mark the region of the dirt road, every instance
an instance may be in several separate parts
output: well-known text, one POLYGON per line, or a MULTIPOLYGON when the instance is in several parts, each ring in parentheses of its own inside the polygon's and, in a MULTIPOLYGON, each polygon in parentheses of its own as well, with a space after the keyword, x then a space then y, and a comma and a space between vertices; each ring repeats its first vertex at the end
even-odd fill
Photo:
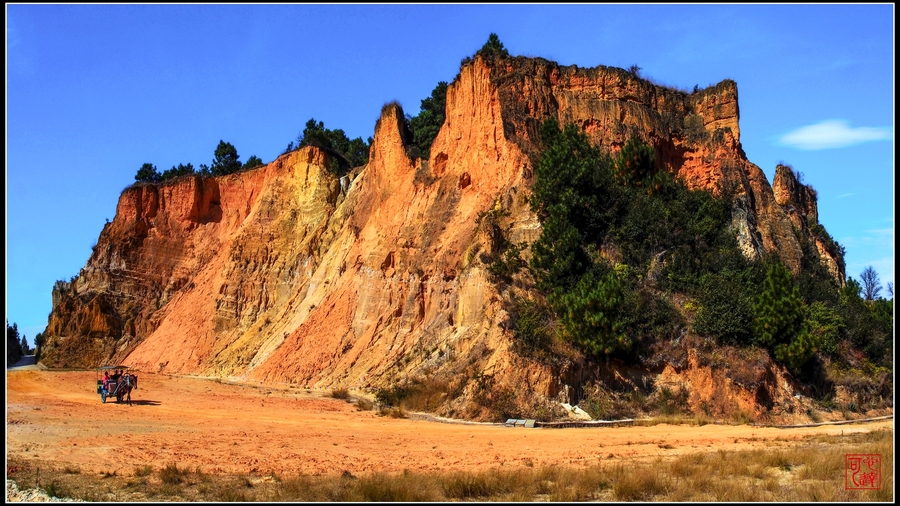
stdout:
POLYGON ((137 466, 152 465, 155 469, 172 463, 209 473, 241 473, 318 474, 339 472, 477 470, 498 466, 587 465, 610 459, 645 459, 686 453, 759 448, 811 434, 836 434, 869 431, 894 425, 892 420, 874 423, 792 429, 721 425, 628 427, 577 429, 532 429, 477 425, 458 425, 378 416, 374 411, 360 411, 346 402, 325 397, 325 393, 294 388, 260 387, 153 374, 139 374, 139 389, 134 392, 132 406, 101 402, 96 392, 95 372, 59 372, 28 370, 7 370, 7 457, 56 467, 77 466, 85 472, 131 474, 137 466))

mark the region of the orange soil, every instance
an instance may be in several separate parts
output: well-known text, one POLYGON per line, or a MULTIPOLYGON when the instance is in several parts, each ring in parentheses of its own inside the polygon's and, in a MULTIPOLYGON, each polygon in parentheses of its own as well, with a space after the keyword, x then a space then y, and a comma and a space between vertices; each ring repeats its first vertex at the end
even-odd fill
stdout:
POLYGON ((760 448, 811 434, 836 434, 869 431, 894 425, 892 420, 873 423, 793 429, 725 425, 555 429, 508 428, 491 425, 465 425, 380 417, 373 411, 360 411, 346 402, 324 396, 326 392, 266 386, 237 385, 200 379, 142 373, 131 406, 102 402, 95 392, 95 372, 7 371, 7 457, 55 467, 78 466, 85 472, 131 474, 136 466, 150 465, 157 469, 175 461, 180 467, 199 468, 208 473, 312 474, 349 472, 479 470, 500 466, 545 465, 588 465, 609 459, 643 459, 699 452, 760 448))

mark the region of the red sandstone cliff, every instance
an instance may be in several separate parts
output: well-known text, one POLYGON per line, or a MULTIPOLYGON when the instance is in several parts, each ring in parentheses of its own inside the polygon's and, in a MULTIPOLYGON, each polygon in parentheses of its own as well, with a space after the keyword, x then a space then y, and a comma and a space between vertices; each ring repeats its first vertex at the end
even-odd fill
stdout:
POLYGON ((381 385, 398 376, 486 372, 539 397, 554 397, 563 387, 567 371, 531 362, 513 353, 500 294, 477 255, 494 249, 494 235, 481 218, 490 209, 505 211, 504 232, 511 242, 534 242, 541 227, 524 202, 533 177, 529 157, 535 150, 539 124, 549 116, 581 125, 597 144, 615 151, 634 133, 656 147, 661 167, 684 178, 692 186, 717 190, 730 185, 737 193, 733 224, 744 254, 753 257, 765 251, 779 255, 791 269, 798 269, 802 250, 797 236, 812 238, 823 263, 842 281, 842 257, 816 236, 815 192, 799 182, 792 171, 779 168, 773 190, 760 169, 747 160, 740 146, 737 88, 731 80, 701 91, 685 93, 656 86, 620 69, 562 67, 546 60, 521 58, 486 60, 479 57, 464 65, 447 92, 446 120, 431 149, 430 160, 409 160, 403 142, 403 113, 397 105, 386 105, 377 124, 368 164, 341 181, 326 171, 326 155, 313 147, 295 151, 252 171, 217 178, 187 177, 162 185, 136 185, 121 194, 115 219, 105 227, 86 266, 72 282, 56 284, 43 361, 50 366, 88 366, 118 360, 138 369, 319 386, 363 387, 381 385))

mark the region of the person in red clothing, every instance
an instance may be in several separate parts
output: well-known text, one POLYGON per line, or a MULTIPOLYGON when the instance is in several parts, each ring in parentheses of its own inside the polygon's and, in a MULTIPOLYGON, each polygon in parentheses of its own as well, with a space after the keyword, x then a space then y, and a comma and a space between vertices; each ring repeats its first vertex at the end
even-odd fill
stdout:
POLYGON ((104 373, 104 377, 102 381, 103 388, 108 390, 108 384, 110 380, 108 371, 107 371, 105 372, 104 373))

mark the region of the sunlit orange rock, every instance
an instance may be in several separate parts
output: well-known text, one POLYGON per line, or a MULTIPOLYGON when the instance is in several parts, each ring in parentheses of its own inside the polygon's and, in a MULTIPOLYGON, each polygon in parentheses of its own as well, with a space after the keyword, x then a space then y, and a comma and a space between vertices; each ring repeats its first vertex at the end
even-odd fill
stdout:
MULTIPOLYGON (((50 366, 83 367, 118 361, 138 369, 306 386, 360 388, 382 386, 409 375, 467 378, 483 373, 520 393, 554 399, 569 385, 584 379, 583 362, 567 359, 553 366, 514 354, 502 292, 487 273, 487 261, 495 253, 498 234, 513 243, 532 243, 540 235, 540 224, 527 205, 540 124, 549 116, 582 127, 596 144, 614 153, 634 134, 655 147, 660 167, 684 179, 691 187, 735 191, 734 231, 746 256, 774 253, 796 272, 802 252, 795 229, 815 243, 822 262, 842 281, 840 252, 832 252, 809 228, 817 222, 815 193, 779 167, 774 190, 758 167, 747 160, 741 147, 737 87, 731 80, 691 93, 658 86, 622 69, 564 67, 539 58, 475 59, 465 63, 447 91, 446 118, 426 161, 407 157, 404 113, 398 104, 386 104, 376 125, 368 164, 339 179, 327 171, 328 155, 315 147, 302 148, 250 171, 215 178, 191 176, 162 184, 137 184, 121 193, 115 219, 103 229, 91 257, 76 278, 56 285, 42 362, 50 366)), ((473 381, 459 385, 461 396, 472 395, 473 381)))

